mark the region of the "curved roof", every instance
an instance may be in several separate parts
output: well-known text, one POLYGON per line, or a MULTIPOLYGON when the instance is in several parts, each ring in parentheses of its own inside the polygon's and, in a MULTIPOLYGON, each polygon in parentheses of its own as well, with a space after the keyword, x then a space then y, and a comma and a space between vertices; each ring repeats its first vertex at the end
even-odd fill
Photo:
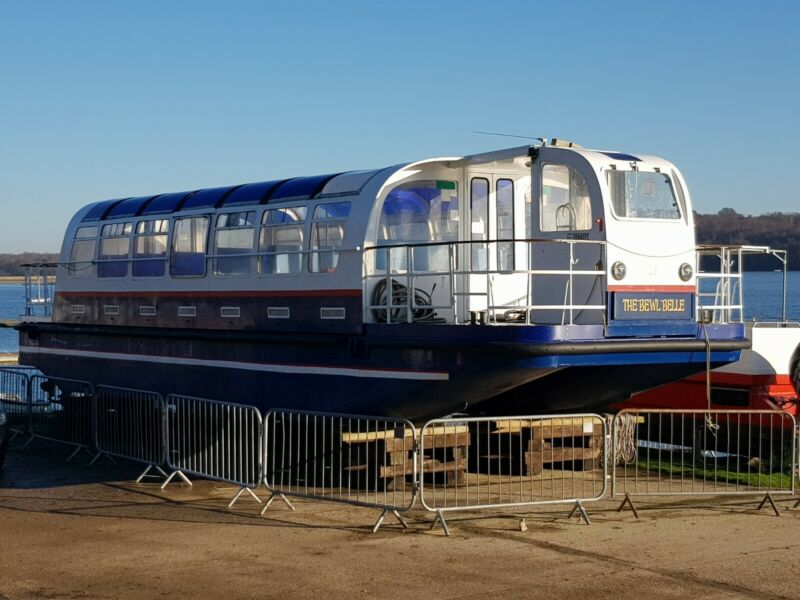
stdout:
POLYGON ((108 200, 91 205, 83 217, 82 222, 147 215, 166 214, 184 211, 301 200, 322 197, 328 197, 358 194, 371 178, 382 170, 367 170, 260 182, 191 191, 130 198, 108 200))

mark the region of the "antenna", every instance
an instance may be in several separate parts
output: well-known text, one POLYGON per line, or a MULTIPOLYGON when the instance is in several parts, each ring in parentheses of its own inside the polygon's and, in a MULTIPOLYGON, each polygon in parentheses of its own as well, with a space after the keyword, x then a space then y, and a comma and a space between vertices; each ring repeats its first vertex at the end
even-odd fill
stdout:
POLYGON ((505 137, 510 137, 514 138, 535 140, 545 144, 545 138, 538 137, 524 136, 509 134, 493 132, 476 131, 472 131, 472 133, 484 135, 489 135, 505 137))

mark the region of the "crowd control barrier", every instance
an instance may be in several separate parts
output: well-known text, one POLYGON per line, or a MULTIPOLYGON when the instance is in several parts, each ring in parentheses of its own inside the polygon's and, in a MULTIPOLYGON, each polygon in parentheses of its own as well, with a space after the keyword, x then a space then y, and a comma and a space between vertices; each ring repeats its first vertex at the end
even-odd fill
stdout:
POLYGON ((89 382, 62 378, 53 378, 40 374, 30 375, 30 389, 29 412, 31 439, 41 439, 74 447, 67 459, 67 463, 82 450, 90 454, 93 443, 93 387, 89 382))
POLYGON ((229 403, 173 394, 166 398, 167 465, 172 472, 164 483, 162 489, 177 475, 188 482, 187 474, 238 485, 240 489, 230 503, 229 508, 247 491, 257 502, 262 502, 253 491, 263 482, 262 460, 263 454, 262 417, 257 408, 247 405, 229 403))
POLYGON ((400 513, 409 510, 414 504, 416 493, 416 430, 410 420, 278 409, 267 411, 264 420, 264 457, 265 485, 272 495, 262 510, 262 516, 275 498, 280 498, 293 508, 287 497, 301 497, 374 508, 382 511, 372 530, 377 531, 388 513, 392 513, 404 528, 408 525, 400 513))
POLYGON ((591 522, 582 503, 603 498, 606 489, 607 455, 607 423, 601 416, 593 414, 572 415, 438 419, 430 421, 421 429, 419 450, 420 456, 419 478, 420 498, 423 507, 437 515, 431 527, 440 523, 448 536, 449 530, 445 517, 445 512, 556 504, 573 504, 571 516, 578 514, 587 524, 591 522))
POLYGON ((13 439, 20 435, 30 437, 30 376, 27 372, 14 368, 0 368, 0 401, 4 405, 13 439))
POLYGON ((638 513, 633 502, 634 496, 679 495, 706 496, 753 495, 762 497, 759 510, 769 503, 775 514, 779 514, 772 497, 779 494, 794 494, 797 463, 797 433, 794 416, 782 411, 756 410, 704 410, 630 409, 621 411, 613 419, 614 454, 612 472, 612 497, 624 497, 620 509, 628 505, 638 518, 638 513))
POLYGON ((97 386, 95 397, 95 440, 97 453, 91 463, 96 462, 101 456, 118 457, 146 464, 146 468, 135 481, 140 482, 154 469, 166 479, 167 475, 161 466, 166 463, 166 448, 164 430, 164 401, 160 394, 151 392, 126 388, 106 386, 97 386))

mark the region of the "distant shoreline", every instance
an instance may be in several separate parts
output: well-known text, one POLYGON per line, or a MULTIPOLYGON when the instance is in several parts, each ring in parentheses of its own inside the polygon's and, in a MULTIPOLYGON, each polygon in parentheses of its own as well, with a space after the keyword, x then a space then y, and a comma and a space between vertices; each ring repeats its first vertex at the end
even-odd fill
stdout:
POLYGON ((0 284, 21 284, 25 282, 24 276, 0 276, 0 284))

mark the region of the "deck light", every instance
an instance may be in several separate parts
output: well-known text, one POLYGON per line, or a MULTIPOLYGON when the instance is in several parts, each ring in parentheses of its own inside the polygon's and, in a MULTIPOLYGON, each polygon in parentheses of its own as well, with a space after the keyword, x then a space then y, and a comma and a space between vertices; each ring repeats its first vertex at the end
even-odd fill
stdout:
POLYGON ((689 281, 693 274, 693 269, 691 265, 687 263, 683 263, 679 269, 679 276, 682 281, 689 281))
POLYGON ((625 277, 626 273, 626 267, 624 263, 620 261, 616 261, 611 268, 611 274, 615 280, 621 280, 625 277))

